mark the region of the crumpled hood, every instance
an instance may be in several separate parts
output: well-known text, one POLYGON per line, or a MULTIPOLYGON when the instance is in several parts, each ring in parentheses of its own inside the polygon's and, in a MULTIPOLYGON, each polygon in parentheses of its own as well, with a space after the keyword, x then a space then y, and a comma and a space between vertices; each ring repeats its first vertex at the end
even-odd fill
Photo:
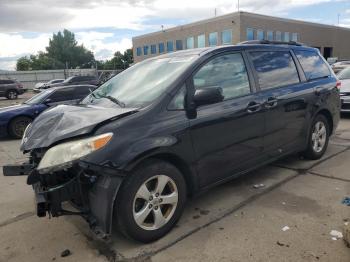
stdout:
POLYGON ((99 107, 88 105, 78 105, 74 106, 60 105, 47 110, 36 118, 26 132, 21 147, 22 152, 38 148, 44 148, 49 146, 58 141, 91 132, 96 125, 102 122, 116 117, 118 118, 137 112, 135 108, 113 108, 99 107))
POLYGON ((341 85, 340 92, 343 92, 350 93, 350 79, 346 79, 342 80, 339 81, 341 81, 341 85))

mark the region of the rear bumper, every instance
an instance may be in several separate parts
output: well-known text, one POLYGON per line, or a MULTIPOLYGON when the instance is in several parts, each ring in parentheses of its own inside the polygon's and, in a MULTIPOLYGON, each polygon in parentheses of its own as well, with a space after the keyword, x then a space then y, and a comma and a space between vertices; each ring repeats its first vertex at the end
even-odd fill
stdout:
POLYGON ((91 229, 97 237, 105 239, 111 235, 112 231, 113 211, 115 199, 120 186, 123 180, 122 174, 116 170, 112 171, 106 172, 106 167, 101 167, 94 165, 93 172, 88 163, 81 163, 65 173, 61 171, 57 173, 47 174, 39 174, 31 164, 26 163, 21 165, 3 166, 3 172, 5 176, 28 175, 27 183, 33 186, 35 197, 35 208, 37 216, 44 218, 47 214, 54 217, 65 215, 80 215, 88 222, 91 229), (70 211, 62 208, 62 204, 69 201, 78 211, 70 211), (69 173, 69 178, 59 183, 49 186, 48 179, 56 181, 60 180, 69 173), (55 176, 60 176, 56 180, 55 176))
POLYGON ((28 89, 20 88, 22 89, 17 89, 18 94, 20 95, 28 91, 26 90, 28 89))

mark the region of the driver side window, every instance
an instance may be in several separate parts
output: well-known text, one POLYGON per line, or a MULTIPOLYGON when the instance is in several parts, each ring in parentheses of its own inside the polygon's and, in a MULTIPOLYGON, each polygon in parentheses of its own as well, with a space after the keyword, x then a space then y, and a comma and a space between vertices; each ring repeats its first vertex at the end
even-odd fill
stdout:
POLYGON ((250 93, 250 88, 248 76, 244 61, 242 55, 239 53, 234 53, 232 54, 227 54, 216 57, 205 64, 201 68, 194 76, 193 81, 195 89, 202 88, 218 87, 222 89, 222 93, 224 97, 224 100, 246 95, 250 93))

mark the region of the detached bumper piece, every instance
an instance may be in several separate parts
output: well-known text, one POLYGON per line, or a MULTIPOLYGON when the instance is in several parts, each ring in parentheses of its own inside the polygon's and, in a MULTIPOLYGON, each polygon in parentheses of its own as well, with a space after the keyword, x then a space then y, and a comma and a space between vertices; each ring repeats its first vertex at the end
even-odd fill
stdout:
POLYGON ((36 212, 39 217, 45 217, 48 213, 49 217, 56 217, 64 215, 81 215, 89 224, 91 229, 98 238, 105 239, 109 237, 112 233, 113 213, 114 204, 116 196, 125 174, 113 167, 106 165, 99 165, 81 162, 71 168, 47 174, 40 174, 33 164, 11 165, 5 166, 3 169, 5 176, 9 176, 28 175, 27 184, 32 185, 35 193, 36 207, 36 212), (70 211, 62 208, 63 202, 70 202, 78 211, 70 211))
POLYGON ((3 175, 6 176, 29 176, 33 169, 34 168, 32 164, 26 163, 18 165, 7 165, 3 166, 3 175))

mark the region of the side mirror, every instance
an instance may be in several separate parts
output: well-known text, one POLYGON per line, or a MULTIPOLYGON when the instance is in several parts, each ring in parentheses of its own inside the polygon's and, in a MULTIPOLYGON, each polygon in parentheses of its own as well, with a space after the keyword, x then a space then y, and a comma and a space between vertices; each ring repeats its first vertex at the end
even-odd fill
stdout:
POLYGON ((222 89, 218 86, 206 86, 208 87, 204 87, 196 89, 193 99, 193 101, 197 107, 204 105, 214 104, 215 103, 222 102, 224 98, 222 94, 222 89))

